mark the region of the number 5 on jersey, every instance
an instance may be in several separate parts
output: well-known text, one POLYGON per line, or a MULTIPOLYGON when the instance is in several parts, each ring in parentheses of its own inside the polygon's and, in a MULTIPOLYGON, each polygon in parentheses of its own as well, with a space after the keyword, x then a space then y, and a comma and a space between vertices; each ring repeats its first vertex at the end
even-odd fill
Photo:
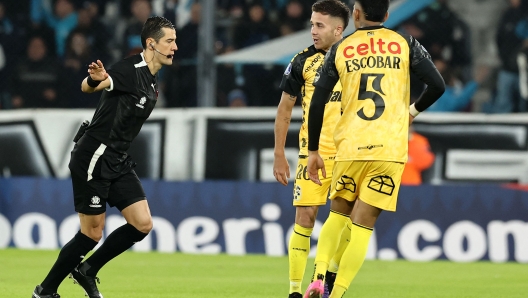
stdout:
POLYGON ((383 97, 380 95, 385 95, 381 88, 381 81, 385 74, 373 74, 365 73, 361 75, 360 87, 358 95, 358 100, 366 100, 370 99, 374 102, 375 106, 375 112, 373 116, 369 117, 364 113, 364 108, 361 108, 357 113, 359 117, 365 120, 370 121, 378 119, 383 113, 385 109, 385 103, 383 97), (375 91, 367 91, 367 85, 370 77, 373 77, 372 84, 372 89, 375 91))

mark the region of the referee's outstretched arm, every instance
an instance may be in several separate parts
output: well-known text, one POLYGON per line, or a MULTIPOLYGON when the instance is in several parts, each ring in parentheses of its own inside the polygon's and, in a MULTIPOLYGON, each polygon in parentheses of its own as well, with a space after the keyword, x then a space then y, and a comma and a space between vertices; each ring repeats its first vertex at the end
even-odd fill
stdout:
POLYGON ((88 67, 88 71, 89 75, 82 81, 81 88, 82 92, 89 93, 97 92, 109 87, 111 83, 108 74, 105 69, 103 63, 99 60, 96 62, 92 62, 88 67))

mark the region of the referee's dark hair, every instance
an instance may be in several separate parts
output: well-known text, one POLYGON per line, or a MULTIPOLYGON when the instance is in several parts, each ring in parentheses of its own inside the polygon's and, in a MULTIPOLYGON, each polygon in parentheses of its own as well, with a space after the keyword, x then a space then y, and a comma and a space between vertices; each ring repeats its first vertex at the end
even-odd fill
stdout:
POLYGON ((175 29, 174 25, 167 19, 163 17, 157 16, 152 16, 154 17, 149 17, 143 26, 141 33, 141 42, 144 50, 146 47, 146 38, 153 38, 157 43, 164 35, 162 28, 166 28, 175 29))
POLYGON ((312 11, 315 12, 320 13, 324 15, 329 15, 333 17, 337 17, 342 19, 344 26, 343 31, 348 25, 351 14, 350 10, 347 5, 342 2, 338 0, 320 0, 312 5, 312 11))
POLYGON ((359 2, 363 10, 363 12, 367 21, 378 22, 383 22, 386 14, 389 8, 390 0, 355 0, 359 2))

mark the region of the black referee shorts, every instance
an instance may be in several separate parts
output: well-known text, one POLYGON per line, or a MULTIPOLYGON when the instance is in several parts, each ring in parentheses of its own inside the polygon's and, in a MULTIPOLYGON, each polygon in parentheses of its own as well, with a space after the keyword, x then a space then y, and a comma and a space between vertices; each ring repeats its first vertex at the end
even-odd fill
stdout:
POLYGON ((72 181, 74 198, 75 210, 77 212, 90 215, 97 215, 106 212, 106 202, 111 207, 116 207, 121 211, 125 208, 136 202, 147 199, 142 186, 133 168, 135 164, 127 154, 122 154, 102 144, 90 136, 84 135, 75 146, 71 153, 71 159, 69 165, 72 181))

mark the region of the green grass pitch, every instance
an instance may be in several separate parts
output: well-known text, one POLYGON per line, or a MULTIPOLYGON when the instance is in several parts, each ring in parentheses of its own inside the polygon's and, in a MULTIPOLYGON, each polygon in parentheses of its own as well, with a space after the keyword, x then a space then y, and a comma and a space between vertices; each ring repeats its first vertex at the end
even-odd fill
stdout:
MULTIPOLYGON (((288 285, 288 261, 286 257, 269 257, 258 255, 241 256, 215 255, 200 255, 126 252, 109 263, 99 274, 101 281, 99 288, 106 298, 149 298, 182 297, 217 298, 249 297, 254 298, 287 297, 288 285)), ((390 297, 412 298, 417 297, 453 297, 504 298, 528 297, 528 264, 507 263, 497 264, 487 262, 467 263, 455 263, 443 261, 417 263, 398 260, 400 261, 366 261, 345 296, 361 298, 390 297)), ((34 251, 7 249, 0 251, 0 297, 16 297, 29 298, 36 284, 40 283, 56 258, 59 251, 34 251)), ((58 290, 62 298, 84 297, 84 292, 67 278, 58 290)), ((303 289, 307 286, 312 271, 313 259, 309 259, 303 289)))

